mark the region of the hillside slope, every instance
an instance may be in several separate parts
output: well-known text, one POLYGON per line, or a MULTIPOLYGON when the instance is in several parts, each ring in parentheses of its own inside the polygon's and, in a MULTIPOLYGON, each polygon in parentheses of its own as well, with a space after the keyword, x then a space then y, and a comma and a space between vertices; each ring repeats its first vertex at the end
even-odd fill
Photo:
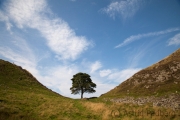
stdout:
POLYGON ((100 119, 101 117, 94 112, 90 110, 85 110, 86 108, 84 104, 81 100, 76 100, 64 97, 48 89, 37 81, 28 71, 23 69, 20 67, 6 61, 2 60, 0 60, 0 120, 52 120, 62 120, 60 119, 67 120, 71 119, 75 120, 84 119, 88 119, 92 114, 93 118, 95 118, 100 119))
POLYGON ((108 97, 127 96, 131 96, 135 97, 140 96, 153 96, 153 95, 157 96, 161 96, 174 93, 180 93, 180 49, 179 49, 164 59, 153 65, 149 67, 138 72, 128 79, 119 85, 102 96, 104 97, 108 97))
POLYGON ((55 93, 48 89, 37 81, 29 72, 25 70, 20 67, 8 62, 4 61, 5 60, 0 60, 0 119, 40 119, 39 116, 43 118, 47 118, 52 117, 51 114, 44 114, 47 112, 43 109, 46 109, 52 106, 46 106, 50 101, 51 97, 55 101, 56 101, 58 97, 59 102, 63 102, 62 101, 67 99, 55 93))
MULTIPOLYGON (((6 61, 0 60, 0 120, 108 120, 115 119, 113 120, 125 119, 132 120, 136 119, 157 120, 161 120, 172 119, 179 120, 179 112, 168 116, 159 116, 152 114, 145 114, 153 111, 153 113, 158 113, 160 109, 151 105, 152 104, 147 104, 139 106, 126 103, 117 104, 113 102, 109 101, 104 101, 104 98, 98 98, 86 100, 74 99, 67 98, 55 93, 39 83, 29 72, 25 70, 20 67, 6 61), (132 110, 136 111, 143 110, 143 116, 139 115, 133 115, 129 114, 132 110), (116 115, 116 112, 121 109, 127 111, 127 114, 120 115, 116 115)), ((166 108, 162 110, 164 111, 173 112, 172 109, 166 108)))

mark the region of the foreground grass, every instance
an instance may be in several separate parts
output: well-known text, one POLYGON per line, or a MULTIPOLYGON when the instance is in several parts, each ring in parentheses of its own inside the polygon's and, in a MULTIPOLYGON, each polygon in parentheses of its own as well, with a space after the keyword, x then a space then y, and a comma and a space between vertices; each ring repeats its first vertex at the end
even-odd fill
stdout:
POLYGON ((110 119, 119 120, 176 120, 180 120, 180 111, 174 111, 170 109, 160 108, 153 108, 151 104, 140 106, 135 105, 131 104, 116 104, 109 101, 104 101, 102 97, 88 100, 72 99, 64 97, 58 94, 53 92, 42 85, 27 71, 22 69, 22 68, 5 61, 0 60, 0 120, 112 120, 110 119))
POLYGON ((21 120, 19 119, 26 120, 59 120, 63 119, 64 120, 68 119, 67 120, 71 119, 75 120, 84 119, 101 119, 101 118, 98 114, 94 113, 90 110, 86 109, 87 108, 83 105, 83 101, 79 100, 75 100, 68 98, 62 96, 56 93, 55 93, 48 89, 37 81, 29 72, 25 70, 20 67, 8 62, 1 60, 0 61, 0 120, 15 120, 13 119, 21 120))
POLYGON ((180 111, 174 111, 170 109, 160 108, 154 107, 150 104, 145 105, 141 106, 130 104, 114 104, 110 102, 104 102, 100 99, 86 101, 82 100, 75 100, 61 97, 57 96, 49 96, 41 94, 30 93, 29 92, 28 97, 26 92, 18 91, 20 92, 15 92, 10 95, 7 95, 7 98, 2 100, 2 98, 1 97, 0 110, 0 120, 55 120, 112 120, 110 119, 119 120, 179 120, 180 118, 180 111))

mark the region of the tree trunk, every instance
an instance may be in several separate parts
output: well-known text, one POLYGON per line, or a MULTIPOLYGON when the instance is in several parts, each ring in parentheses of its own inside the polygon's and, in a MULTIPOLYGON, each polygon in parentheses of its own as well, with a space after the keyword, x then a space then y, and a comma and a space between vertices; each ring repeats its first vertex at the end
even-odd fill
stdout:
POLYGON ((83 97, 83 92, 84 92, 82 87, 81 90, 81 100, 83 97))
POLYGON ((81 99, 83 99, 83 93, 81 93, 81 99))

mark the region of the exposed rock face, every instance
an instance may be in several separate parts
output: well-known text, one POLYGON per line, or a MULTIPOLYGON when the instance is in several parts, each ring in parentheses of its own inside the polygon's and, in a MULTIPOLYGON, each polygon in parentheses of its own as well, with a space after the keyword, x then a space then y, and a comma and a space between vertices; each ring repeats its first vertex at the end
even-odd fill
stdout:
MULTIPOLYGON (((178 84, 178 83, 180 79, 180 62, 174 61, 172 62, 167 65, 166 64, 167 68, 166 69, 162 69, 158 70, 158 66, 153 70, 155 71, 146 71, 148 72, 142 71, 140 72, 144 72, 146 73, 138 73, 133 76, 135 77, 131 77, 129 80, 129 81, 133 80, 134 87, 135 86, 136 86, 140 84, 145 82, 149 84, 161 82, 164 82, 170 80, 171 78, 174 79, 177 84, 178 84), (141 81, 142 80, 144 81, 141 81)), ((148 88, 151 86, 147 87, 145 85, 144 87, 148 88)), ((165 67, 164 65, 163 67, 165 67)))
POLYGON ((140 71, 128 79, 112 90, 105 94, 112 96, 123 95, 123 96, 132 95, 140 96, 149 95, 156 95, 170 93, 180 93, 180 49, 178 49, 178 50, 169 56, 155 64, 147 68, 140 71))
POLYGON ((169 56, 155 64, 147 68, 142 70, 135 74, 133 76, 122 83, 121 84, 102 96, 106 97, 105 100, 108 97, 111 97, 110 101, 114 102, 127 103, 132 103, 136 104, 141 105, 148 103, 152 103, 153 106, 156 106, 169 107, 173 109, 180 109, 180 49, 179 49, 173 53, 169 56), (133 97, 136 96, 136 98, 133 97))
MULTIPOLYGON (((153 96, 149 97, 141 97, 137 98, 131 97, 118 98, 110 99, 109 100, 116 103, 131 103, 139 105, 143 105, 149 103, 150 103, 154 106, 169 108, 172 108, 174 110, 180 110, 180 95, 172 94, 172 95, 161 97, 157 97, 153 96)), ((104 99, 107 100, 109 99, 104 99)))

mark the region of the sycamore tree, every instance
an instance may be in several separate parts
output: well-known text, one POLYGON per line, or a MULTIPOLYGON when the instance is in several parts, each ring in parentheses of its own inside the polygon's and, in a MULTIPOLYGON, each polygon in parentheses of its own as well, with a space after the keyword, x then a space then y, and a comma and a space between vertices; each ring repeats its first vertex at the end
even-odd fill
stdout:
POLYGON ((72 87, 70 89, 72 93, 70 94, 77 94, 81 93, 81 99, 83 98, 83 94, 86 93, 92 93, 97 92, 93 89, 96 88, 96 84, 92 82, 91 78, 89 77, 91 76, 85 73, 78 73, 72 76, 74 77, 70 80, 72 80, 72 87))

